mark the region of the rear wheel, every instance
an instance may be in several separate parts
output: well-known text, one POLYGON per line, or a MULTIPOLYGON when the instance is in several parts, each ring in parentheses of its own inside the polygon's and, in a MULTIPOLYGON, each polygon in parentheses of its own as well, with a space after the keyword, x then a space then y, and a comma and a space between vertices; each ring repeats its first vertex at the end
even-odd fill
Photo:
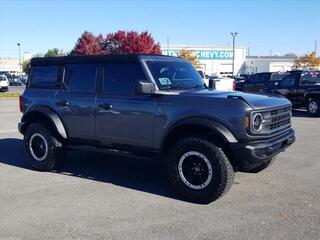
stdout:
POLYGON ((65 150, 63 145, 54 135, 49 129, 42 124, 36 123, 32 123, 27 129, 24 138, 25 150, 27 157, 28 162, 34 169, 42 171, 48 171, 58 167, 60 163, 63 159, 65 155, 65 150))
POLYGON ((319 100, 314 99, 310 99, 307 105, 307 111, 313 116, 319 116, 320 114, 320 104, 319 100))
POLYGON ((207 140, 199 138, 186 138, 177 142, 170 151, 169 156, 168 170, 170 179, 177 192, 187 199, 193 202, 205 204, 209 203, 217 199, 227 192, 232 185, 234 178, 234 173, 233 168, 223 150, 207 140))

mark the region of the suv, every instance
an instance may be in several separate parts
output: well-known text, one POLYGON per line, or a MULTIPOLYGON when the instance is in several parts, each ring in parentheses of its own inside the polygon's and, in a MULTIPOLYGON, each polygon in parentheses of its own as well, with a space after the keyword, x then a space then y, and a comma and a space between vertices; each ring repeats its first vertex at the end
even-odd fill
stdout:
POLYGON ((8 91, 9 89, 9 82, 6 76, 4 75, 0 75, 0 91, 8 91))
POLYGON ((159 157, 166 160, 169 177, 174 187, 184 198, 196 203, 209 203, 223 195, 232 185, 235 171, 246 171, 257 172, 267 167, 272 161, 273 157, 295 141, 295 133, 291 126, 291 104, 286 98, 235 92, 218 91, 206 87, 200 75, 189 62, 179 58, 157 55, 113 55, 108 56, 75 56, 44 58, 34 58, 31 62, 31 72, 26 90, 20 100, 20 107, 23 114, 18 130, 24 135, 24 142, 27 159, 33 168, 40 170, 52 170, 62 160, 67 149, 91 149, 109 152, 120 152, 159 157))
POLYGON ((279 72, 280 73, 270 72, 265 72, 261 73, 258 73, 250 76, 244 81, 240 81, 236 83, 236 90, 240 91, 251 92, 261 92, 265 91, 271 87, 273 86, 276 81, 281 81, 288 73, 283 72, 285 73, 279 72))
POLYGON ((288 72, 287 76, 280 81, 276 81, 274 85, 269 87, 268 92, 274 93, 278 93, 288 98, 292 103, 294 108, 306 107, 307 111, 313 116, 320 116, 320 71, 293 71, 289 73, 288 72))

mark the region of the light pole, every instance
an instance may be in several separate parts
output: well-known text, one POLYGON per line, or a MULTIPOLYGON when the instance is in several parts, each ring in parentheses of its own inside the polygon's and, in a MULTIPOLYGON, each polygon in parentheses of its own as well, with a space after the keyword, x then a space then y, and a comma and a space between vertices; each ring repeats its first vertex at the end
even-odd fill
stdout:
POLYGON ((232 32, 230 33, 233 39, 233 54, 232 69, 232 75, 235 76, 234 72, 234 68, 235 64, 234 65, 235 61, 235 39, 238 33, 236 32, 232 32))
POLYGON ((21 46, 20 48, 21 44, 19 43, 17 43, 17 44, 19 51, 19 66, 20 74, 22 72, 21 69, 21 46))

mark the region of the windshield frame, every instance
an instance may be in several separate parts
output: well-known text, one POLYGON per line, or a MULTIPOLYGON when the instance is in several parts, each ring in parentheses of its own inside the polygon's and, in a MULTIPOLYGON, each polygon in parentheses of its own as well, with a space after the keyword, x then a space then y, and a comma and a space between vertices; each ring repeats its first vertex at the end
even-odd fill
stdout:
POLYGON ((203 90, 203 89, 207 89, 207 87, 201 76, 193 65, 189 62, 179 58, 173 58, 171 57, 169 58, 165 56, 163 57, 158 57, 154 59, 153 58, 141 59, 146 70, 147 70, 149 78, 153 79, 152 80, 156 85, 156 89, 159 91, 186 91, 198 89, 203 90), (190 87, 176 87, 162 86, 160 82, 157 78, 153 71, 153 70, 149 64, 151 63, 149 62, 162 62, 166 63, 170 62, 175 63, 179 63, 190 64, 193 69, 194 73, 199 76, 199 79, 201 84, 190 87))

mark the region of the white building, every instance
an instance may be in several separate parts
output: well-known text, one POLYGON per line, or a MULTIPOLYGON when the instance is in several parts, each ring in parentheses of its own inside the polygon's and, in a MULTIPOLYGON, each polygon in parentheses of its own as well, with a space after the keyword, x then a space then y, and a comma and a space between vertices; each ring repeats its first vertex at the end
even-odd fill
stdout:
MULTIPOLYGON (((233 50, 232 47, 226 46, 196 46, 176 45, 172 45, 168 47, 164 46, 162 48, 162 54, 172 56, 176 56, 183 49, 191 50, 198 59, 200 63, 202 70, 208 75, 214 75, 221 76, 232 75, 233 50)), ((246 52, 246 48, 242 47, 236 47, 235 50, 235 67, 234 65, 235 74, 238 74, 243 66, 245 61, 246 52)))
POLYGON ((241 73, 246 74, 252 74, 262 72, 282 72, 292 70, 292 66, 293 66, 296 59, 292 57, 280 56, 247 56, 243 67, 241 70, 241 73))
MULTIPOLYGON (((0 72, 7 72, 11 74, 18 75, 22 73, 22 67, 19 62, 19 58, 0 58, 0 72)), ((24 52, 23 57, 22 55, 21 63, 24 61, 31 59, 31 53, 27 52, 24 52)))

